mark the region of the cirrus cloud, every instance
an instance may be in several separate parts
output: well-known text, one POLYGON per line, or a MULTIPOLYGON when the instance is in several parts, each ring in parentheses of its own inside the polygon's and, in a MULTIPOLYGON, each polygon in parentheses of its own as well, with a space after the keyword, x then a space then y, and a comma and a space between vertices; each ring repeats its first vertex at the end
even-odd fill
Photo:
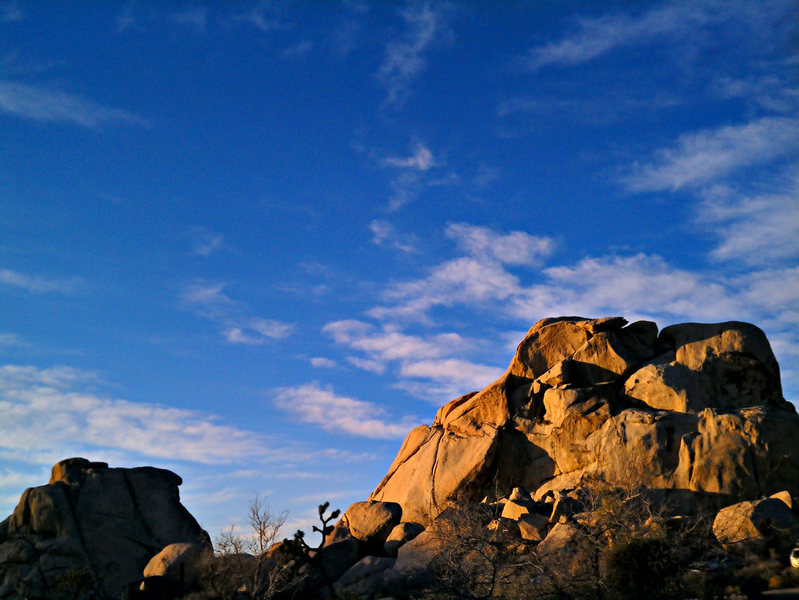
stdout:
POLYGON ((714 182, 739 169, 769 162, 796 153, 799 148, 799 119, 769 116, 738 125, 730 125, 681 134, 672 147, 659 150, 649 163, 632 166, 632 172, 622 180, 627 189, 634 192, 653 192, 695 187, 714 182))
POLYGON ((398 421, 390 421, 387 411, 374 403, 335 394, 330 388, 322 388, 315 382, 294 387, 279 389, 274 404, 279 408, 296 416, 303 422, 320 426, 327 431, 377 439, 402 439, 411 428, 420 423, 415 417, 406 416, 398 421))
POLYGON ((68 123, 89 128, 96 128, 109 123, 118 123, 141 126, 149 126, 148 120, 126 109, 107 107, 92 100, 51 87, 35 83, 23 83, 15 81, 0 80, 0 110, 12 116, 36 121, 68 123))

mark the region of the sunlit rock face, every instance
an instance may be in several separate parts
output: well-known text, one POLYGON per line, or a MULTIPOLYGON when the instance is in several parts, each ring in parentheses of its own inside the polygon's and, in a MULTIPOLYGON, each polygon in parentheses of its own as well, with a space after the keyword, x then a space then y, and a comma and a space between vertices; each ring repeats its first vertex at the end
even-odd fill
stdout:
POLYGON ((126 468, 109 468, 106 463, 91 462, 82 458, 71 458, 55 464, 49 484, 25 490, 13 514, 0 524, 0 599, 28 597, 46 598, 63 596, 71 585, 85 595, 95 591, 103 597, 119 597, 123 585, 140 578, 143 569, 150 559, 168 544, 183 542, 210 546, 209 536, 180 502, 178 488, 182 481, 179 476, 169 471, 152 467, 126 468))
POLYGON ((753 325, 740 322, 671 325, 659 332, 654 322, 642 321, 629 324, 621 317, 594 319, 562 317, 541 320, 532 327, 518 347, 504 376, 481 391, 458 398, 440 408, 432 425, 411 430, 389 471, 369 499, 396 502, 402 506, 404 521, 430 522, 449 502, 498 497, 521 485, 539 499, 548 492, 573 488, 586 478, 601 478, 610 484, 634 482, 689 495, 715 495, 722 501, 753 499, 785 489, 799 489, 799 418, 793 405, 783 399, 777 362, 764 333, 753 325))

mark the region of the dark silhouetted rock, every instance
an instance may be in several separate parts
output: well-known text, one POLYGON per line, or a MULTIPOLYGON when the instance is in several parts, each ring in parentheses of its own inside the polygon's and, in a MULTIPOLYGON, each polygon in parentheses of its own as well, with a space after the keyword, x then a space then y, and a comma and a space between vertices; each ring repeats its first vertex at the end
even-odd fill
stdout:
POLYGON ((131 468, 109 468, 107 464, 72 457, 53 466, 50 482, 46 485, 32 488, 24 492, 14 512, 0 528, 0 598, 18 598, 21 593, 43 598, 54 597, 60 578, 80 576, 85 582, 85 593, 95 592, 105 597, 118 597, 123 585, 141 578, 143 570, 153 556, 171 543, 188 543, 210 548, 210 538, 180 502, 178 488, 182 482, 179 476, 169 471, 149 467, 131 468))

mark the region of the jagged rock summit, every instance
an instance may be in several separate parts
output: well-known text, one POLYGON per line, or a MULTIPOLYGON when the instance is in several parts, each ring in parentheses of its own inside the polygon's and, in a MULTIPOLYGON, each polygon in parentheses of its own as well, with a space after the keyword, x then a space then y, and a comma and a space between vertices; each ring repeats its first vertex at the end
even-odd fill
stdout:
POLYGON ((636 482, 690 504, 708 496, 722 504, 759 498, 785 489, 799 490, 799 418, 793 405, 783 399, 778 365, 764 332, 753 325, 741 322, 672 325, 659 332, 655 322, 640 321, 629 324, 621 317, 602 318, 561 317, 539 320, 522 340, 505 374, 483 390, 454 399, 439 410, 432 425, 411 430, 388 472, 369 500, 400 503, 404 520, 428 523, 450 503, 504 496, 516 486, 531 490, 536 501, 561 490, 577 488, 585 478, 601 479, 609 484, 636 482))
MULTIPOLYGON (((119 598, 123 586, 142 577, 142 571, 152 557, 168 544, 183 542, 211 546, 209 536, 180 502, 178 488, 182 481, 174 472, 151 467, 125 468, 109 468, 106 463, 91 462, 83 458, 71 458, 55 464, 48 484, 28 489, 23 494, 13 514, 0 523, 0 599, 70 597, 71 589, 93 590, 97 597, 119 598)), ((84 597, 74 592, 71 597, 84 597)))

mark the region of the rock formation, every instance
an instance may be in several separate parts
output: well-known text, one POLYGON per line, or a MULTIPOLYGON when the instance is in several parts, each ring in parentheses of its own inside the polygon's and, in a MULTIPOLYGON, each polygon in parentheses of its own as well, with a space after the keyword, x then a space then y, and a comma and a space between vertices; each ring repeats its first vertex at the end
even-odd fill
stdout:
MULTIPOLYGON (((653 322, 628 323, 620 317, 597 319, 566 317, 539 320, 522 340, 504 376, 481 391, 467 394, 441 407, 432 425, 411 430, 391 467, 368 501, 351 506, 328 539, 329 546, 357 540, 359 560, 334 585, 337 592, 363 598, 394 593, 398 589, 475 585, 467 594, 483 594, 501 583, 496 569, 512 569, 518 558, 496 559, 504 552, 539 566, 534 578, 543 597, 570 597, 563 586, 574 586, 578 574, 582 585, 612 585, 585 566, 607 554, 613 542, 633 553, 660 552, 674 540, 680 540, 662 580, 647 566, 640 575, 664 597, 671 595, 677 566, 703 581, 703 569, 722 568, 730 581, 743 563, 719 554, 719 542, 727 552, 786 548, 799 532, 799 513, 794 495, 799 491, 799 418, 793 405, 782 398, 778 366, 764 333, 752 325, 739 322, 673 325, 660 331, 653 322), (698 525, 714 515, 713 532, 709 538, 698 525), (399 523, 386 538, 389 523, 399 523), (479 571, 481 557, 491 562, 479 571)), ((527 572, 517 582, 528 587, 532 576, 527 572)))
POLYGON ((0 523, 0 599, 72 597, 78 598, 91 593, 104 597, 119 597, 123 586, 142 577, 142 571, 150 559, 168 544, 183 542, 210 546, 209 536, 180 502, 178 488, 183 480, 171 471, 149 467, 129 468, 109 468, 106 463, 91 462, 82 458, 73 458, 56 463, 49 484, 25 490, 13 514, 0 523))
POLYGON ((520 344, 505 374, 483 390, 454 399, 439 410, 432 426, 420 426, 409 433, 390 469, 369 499, 400 503, 404 520, 428 523, 451 501, 479 500, 486 496, 499 498, 518 486, 531 490, 536 501, 559 490, 574 488, 586 477, 624 484, 632 478, 650 488, 666 490, 673 496, 715 496, 720 503, 754 499, 786 489, 799 490, 799 418, 793 405, 783 399, 777 362, 761 329, 742 322, 672 325, 659 332, 654 322, 641 321, 629 324, 621 317, 594 319, 563 317, 543 319, 534 325, 520 344))
MULTIPOLYGON (((702 579, 712 564, 733 579, 748 552, 787 552, 799 529, 799 418, 793 405, 783 399, 777 363, 763 332, 749 323, 681 324, 659 330, 653 322, 628 323, 620 317, 593 319, 563 317, 539 320, 522 340, 504 376, 481 391, 463 395, 440 408, 432 425, 411 430, 389 470, 368 500, 353 504, 333 528, 320 505, 324 544, 304 554, 288 539, 270 549, 267 562, 290 574, 283 596, 372 598, 416 588, 466 589, 464 597, 518 596, 534 584, 543 597, 565 598, 575 585, 590 586, 576 592, 632 585, 636 597, 695 597, 709 597, 702 579), (713 514, 712 535, 699 525, 713 514), (684 576, 676 586, 678 568, 684 576)), ((114 469, 81 458, 58 462, 48 485, 26 491, 13 515, 0 524, 0 600, 29 595, 45 598, 82 597, 54 589, 84 579, 102 597, 117 597, 122 585, 149 573, 167 597, 176 572, 203 588, 202 576, 187 564, 206 555, 209 539, 178 500, 179 476, 154 468, 114 469)))

